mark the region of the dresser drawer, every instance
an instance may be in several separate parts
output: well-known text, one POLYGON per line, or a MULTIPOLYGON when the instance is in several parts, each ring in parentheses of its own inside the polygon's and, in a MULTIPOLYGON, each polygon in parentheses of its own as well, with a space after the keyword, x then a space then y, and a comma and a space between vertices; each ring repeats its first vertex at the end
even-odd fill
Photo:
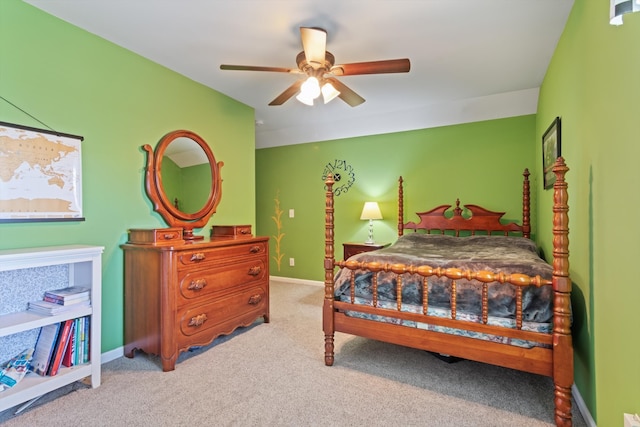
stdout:
MULTIPOLYGON (((180 328, 180 332, 187 337, 213 330, 218 329, 226 323, 230 323, 237 324, 236 318, 255 312, 265 311, 268 303, 268 291, 263 286, 255 286, 225 297, 216 299, 208 303, 194 307, 187 307, 178 317, 180 328)), ((229 333, 233 330, 223 330, 215 332, 222 333, 229 333)))
POLYGON ((266 242, 252 242, 247 244, 229 246, 217 248, 210 248, 199 250, 181 251, 178 256, 179 262, 179 269, 191 268, 198 265, 206 265, 217 264, 240 257, 255 256, 263 255, 267 254, 268 247, 266 242))
POLYGON ((164 228, 160 229, 129 229, 129 243, 142 244, 175 244, 183 242, 183 230, 180 228, 164 228))
POLYGON ((211 229, 211 237, 252 237, 251 229, 251 225, 246 225, 218 226, 214 225, 211 229))
POLYGON ((215 267, 184 272, 179 276, 179 290, 180 294, 184 299, 189 300, 197 298, 205 297, 214 293, 239 287, 252 283, 268 280, 268 270, 265 258, 256 258, 225 265, 220 267, 215 267))

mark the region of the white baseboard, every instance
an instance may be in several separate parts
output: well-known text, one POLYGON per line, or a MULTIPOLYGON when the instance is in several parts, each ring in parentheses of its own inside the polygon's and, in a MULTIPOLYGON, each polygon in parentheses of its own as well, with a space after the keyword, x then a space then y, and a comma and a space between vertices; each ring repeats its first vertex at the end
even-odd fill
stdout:
POLYGON ((101 364, 104 364, 114 360, 123 356, 124 355, 124 351, 122 346, 117 348, 101 354, 101 364))
POLYGON ((317 286, 324 287, 324 282, 320 281, 316 281, 304 279, 291 278, 274 276, 270 276, 270 280, 273 281, 284 282, 292 284, 299 284, 317 286))
POLYGON ((597 427, 595 422, 592 417, 589 410, 586 405, 578 389, 574 383, 572 389, 572 395, 580 412, 588 427, 597 427))

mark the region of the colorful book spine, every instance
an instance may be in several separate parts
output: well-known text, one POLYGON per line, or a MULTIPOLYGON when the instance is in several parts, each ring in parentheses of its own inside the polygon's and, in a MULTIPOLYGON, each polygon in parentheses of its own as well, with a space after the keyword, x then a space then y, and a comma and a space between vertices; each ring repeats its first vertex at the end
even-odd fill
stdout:
POLYGON ((59 336, 55 348, 54 352, 52 356, 52 361, 48 369, 47 375, 51 376, 55 376, 58 372, 63 356, 68 344, 71 328, 73 324, 73 319, 69 319, 61 323, 59 336))
POLYGON ((76 324, 76 336, 74 354, 74 358, 73 362, 74 366, 79 364, 80 346, 82 332, 81 328, 82 328, 80 320, 80 318, 76 319, 75 318, 76 324))
POLYGON ((63 357, 61 362, 63 366, 70 367, 74 365, 74 358, 75 354, 77 322, 76 319, 71 319, 71 329, 69 338, 67 346, 63 357))
POLYGON ((77 355, 76 364, 82 364, 84 359, 83 351, 84 351, 85 328, 85 324, 83 318, 79 318, 79 323, 80 331, 77 343, 77 355))
POLYGON ((90 322, 91 318, 88 316, 84 316, 85 322, 85 333, 83 357, 83 363, 88 363, 90 360, 90 355, 89 351, 90 347, 90 322))

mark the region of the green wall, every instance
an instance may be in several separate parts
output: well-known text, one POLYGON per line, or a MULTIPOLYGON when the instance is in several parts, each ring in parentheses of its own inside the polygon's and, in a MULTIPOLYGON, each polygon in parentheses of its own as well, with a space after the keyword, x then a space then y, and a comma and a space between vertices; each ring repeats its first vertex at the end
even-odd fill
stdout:
POLYGON ((621 28, 608 25, 609 2, 576 1, 541 88, 538 115, 399 133, 258 150, 254 155, 253 111, 249 107, 16 0, 0 0, 0 95, 27 112, 23 113, 0 98, 0 120, 35 127, 52 126, 56 131, 83 135, 83 175, 84 222, 56 223, 0 224, 0 249, 80 243, 106 246, 103 263, 103 352, 122 346, 122 253, 118 246, 125 241, 127 228, 164 226, 146 197, 143 185, 145 159, 142 144, 155 145, 165 133, 177 129, 192 129, 209 143, 222 167, 223 197, 211 224, 255 224, 257 234, 270 235, 272 256, 276 237, 281 236, 281 265, 271 262, 272 275, 313 280, 323 280, 324 190, 321 178, 325 164, 343 159, 355 170, 355 182, 348 192, 336 198, 336 253, 341 256, 341 242, 366 240, 367 223, 358 219, 364 200, 379 200, 385 220, 375 222, 376 241, 392 241, 396 234, 396 187, 398 175, 405 176, 406 220, 416 209, 453 202, 452 198, 506 210, 508 219, 520 218, 519 194, 522 168, 529 167, 532 173, 534 232, 546 253, 551 249, 551 191, 542 191, 540 137, 555 116, 562 117, 562 151, 569 165, 571 270, 574 286, 573 299, 576 385, 599 426, 621 425, 623 412, 640 412, 640 342, 637 338, 640 289, 626 276, 629 267, 640 258, 637 232, 619 224, 633 223, 640 204, 637 162, 640 152, 637 121, 640 76, 640 13, 625 16, 621 28), (297 261, 293 268, 287 264, 291 256, 297 261), (295 218, 288 218, 289 209, 295 209, 295 218), (274 217, 282 224, 278 231, 274 217))
MULTIPOLYGON (((161 172, 162 180, 162 188, 168 200, 173 201, 177 198, 180 200, 183 193, 183 180, 181 168, 167 156, 164 156, 162 163, 162 168, 161 172)), ((182 207, 183 212, 187 212, 186 208, 182 207)))
POLYGON ((164 156, 162 163, 162 187, 168 200, 175 204, 175 200, 178 199, 178 207, 183 212, 192 214, 197 212, 205 206, 211 191, 211 171, 208 163, 183 167, 181 168, 168 157, 164 156))
POLYGON ((182 168, 182 198, 179 202, 180 210, 189 213, 196 213, 205 206, 210 194, 212 188, 210 183, 212 178, 210 166, 208 163, 182 168))
MULTIPOLYGON (((25 112, 0 99, 0 121, 45 128, 41 122, 58 131, 84 136, 82 147, 84 222, 0 224, 0 249, 81 243, 104 246, 103 265, 103 352, 123 346, 123 255, 119 245, 126 241, 128 228, 151 228, 166 226, 148 200, 143 185, 146 154, 140 147, 145 144, 155 145, 168 132, 179 129, 192 130, 209 143, 218 161, 222 161, 223 199, 209 224, 255 224, 254 113, 252 109, 217 92, 17 0, 0 0, 0 96, 14 104, 25 112)), ((208 226, 195 233, 208 234, 208 226)))
MULTIPOLYGON (((570 198, 570 270, 574 282, 573 303, 574 307, 575 381, 597 424, 604 427, 622 425, 622 413, 640 413, 640 322, 639 313, 640 289, 633 278, 628 277, 632 267, 640 258, 639 232, 634 228, 640 208, 640 192, 637 187, 640 177, 637 164, 640 157, 639 123, 640 99, 640 13, 624 15, 622 27, 609 25, 609 1, 576 0, 544 80, 539 99, 537 130, 538 140, 555 115, 562 118, 562 153, 571 169, 567 176, 570 198)), ((538 190, 538 202, 541 230, 551 228, 547 207, 552 203, 551 193, 538 190)), ((550 248, 553 242, 544 231, 543 247, 550 248)), ((539 150, 536 159, 542 157, 539 150)))
MULTIPOLYGON (((379 201, 384 220, 374 222, 374 239, 379 242, 393 242, 397 235, 397 185, 399 175, 404 177, 405 221, 419 219, 413 213, 442 204, 454 204, 457 197, 463 203, 478 204, 494 210, 506 211, 505 219, 522 220, 522 174, 525 168, 534 169, 536 117, 530 115, 518 117, 421 130, 263 149, 256 150, 257 234, 270 236, 271 275, 319 281, 324 280, 324 210, 325 192, 322 177, 326 165, 340 159, 353 168, 355 180, 349 190, 335 198, 335 222, 336 258, 342 258, 342 242, 365 241, 368 235, 368 222, 359 220, 364 201, 379 201), (280 241, 281 262, 279 266, 276 259, 278 234, 283 235, 280 241), (295 209, 295 218, 289 218, 289 209, 295 209), (289 258, 295 258, 295 267, 289 267, 289 258), (277 199, 282 214, 276 214, 277 199), (279 220, 281 228, 277 228, 274 218, 279 220)), ((532 186, 536 186, 536 175, 531 174, 532 186)))
MULTIPOLYGON (((570 270, 574 285, 572 297, 576 387, 594 420, 601 426, 622 425, 622 413, 640 413, 640 350, 638 308, 640 290, 626 272, 640 257, 639 233, 620 224, 633 224, 640 205, 640 194, 634 186, 639 182, 637 160, 640 156, 638 117, 640 93, 640 49, 640 13, 624 16, 624 26, 615 27, 608 24, 609 3, 576 1, 541 88, 538 113, 532 116, 401 133, 257 150, 258 233, 272 236, 271 253, 279 232, 283 258, 279 269, 272 259, 272 275, 323 281, 323 191, 320 179, 324 165, 336 159, 344 160, 355 169, 356 181, 348 192, 336 198, 336 256, 341 258, 341 242, 366 239, 367 223, 357 219, 364 200, 379 200, 385 220, 375 222, 376 241, 392 241, 395 237, 396 176, 405 176, 407 200, 404 217, 425 206, 452 203, 451 196, 474 203, 500 206, 513 200, 520 184, 518 172, 524 166, 532 168, 533 231, 545 254, 552 249, 552 191, 541 189, 541 136, 555 117, 562 117, 562 154, 571 170, 567 176, 570 198, 570 270), (281 230, 276 229, 275 199, 283 212, 280 216, 281 230), (287 218, 289 208, 296 208, 296 218, 287 218), (296 258, 296 267, 288 266, 288 257, 296 258)), ((509 206, 506 217, 517 218, 520 206, 509 206)))

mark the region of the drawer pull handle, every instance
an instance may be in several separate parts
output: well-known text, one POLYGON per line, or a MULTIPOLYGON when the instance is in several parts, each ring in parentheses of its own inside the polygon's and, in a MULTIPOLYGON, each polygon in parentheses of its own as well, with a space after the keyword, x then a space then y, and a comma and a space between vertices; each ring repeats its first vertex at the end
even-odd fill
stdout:
POLYGON ((250 234, 250 230, 246 229, 241 229, 240 232, 240 234, 247 235, 245 234, 250 234))
POLYGON ((196 316, 192 317, 188 325, 189 326, 193 326, 198 327, 204 324, 205 321, 208 320, 207 315, 203 313, 196 316))
POLYGON ((249 269, 248 274, 255 277, 261 273, 261 267, 259 266, 254 266, 249 269))
POLYGON ((163 235, 163 239, 166 240, 173 240, 177 238, 177 234, 175 233, 166 233, 163 235))
POLYGON ((204 253, 195 253, 191 255, 190 261, 194 262, 198 262, 204 260, 206 257, 204 253))
POLYGON ((260 246, 256 245, 250 248, 250 253, 259 253, 261 250, 260 246))
POLYGON ((207 283, 206 279, 196 279, 191 281, 188 287, 189 290, 199 291, 203 289, 207 284, 207 283))
POLYGON ((262 295, 260 294, 256 294, 252 296, 251 296, 248 302, 252 305, 256 305, 260 303, 262 300, 262 295))

